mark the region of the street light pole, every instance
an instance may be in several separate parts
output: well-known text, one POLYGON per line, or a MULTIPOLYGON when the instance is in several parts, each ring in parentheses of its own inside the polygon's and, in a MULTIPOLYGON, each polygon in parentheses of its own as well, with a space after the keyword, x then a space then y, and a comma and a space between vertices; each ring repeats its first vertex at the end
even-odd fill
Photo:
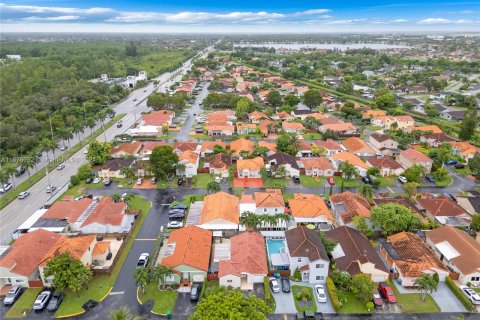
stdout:
POLYGON ((56 142, 54 141, 53 128, 51 118, 51 113, 49 116, 50 131, 51 131, 52 142, 56 142))

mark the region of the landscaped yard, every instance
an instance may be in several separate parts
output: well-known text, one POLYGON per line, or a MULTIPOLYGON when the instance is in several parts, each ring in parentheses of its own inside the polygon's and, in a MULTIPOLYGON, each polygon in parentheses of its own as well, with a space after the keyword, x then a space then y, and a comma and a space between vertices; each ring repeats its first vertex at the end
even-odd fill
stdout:
POLYGON ((205 134, 196 134, 194 135, 189 135, 189 138, 194 139, 203 140, 207 140, 211 139, 211 137, 205 134))
POLYGON ((170 180, 172 181, 160 180, 157 184, 157 189, 175 188, 178 188, 177 179, 173 178, 175 179, 170 180))
POLYGON ((375 177, 375 178, 379 183, 378 187, 390 187, 395 186, 395 177, 375 177))
POLYGON ((172 312, 177 298, 177 294, 176 290, 172 290, 160 291, 156 282, 152 282, 146 286, 145 290, 145 294, 142 294, 142 290, 139 288, 138 295, 140 300, 142 304, 151 299, 154 303, 152 310, 154 313, 164 314, 168 311, 172 312))
POLYGON ((267 188, 285 188, 285 179, 283 178, 278 178, 280 179, 274 178, 269 178, 271 177, 264 179, 264 187, 267 188))
MULTIPOLYGON (((354 187, 358 187, 359 185, 359 184, 358 180, 354 179, 344 180, 344 186, 345 188, 354 187)), ((342 186, 342 182, 343 178, 339 176, 335 176, 334 179, 336 183, 337 186, 340 187, 342 186)))
POLYGON ((303 134, 303 138, 307 140, 317 140, 322 139, 322 137, 320 133, 305 133, 307 134, 303 134))
POLYGON ((408 293, 400 294, 395 284, 392 283, 391 286, 394 291, 397 298, 397 303, 402 306, 403 313, 431 313, 440 312, 440 309, 430 294, 427 294, 425 301, 421 301, 422 293, 408 293))
POLYGON ((436 178, 435 179, 435 184, 438 186, 442 186, 442 187, 450 185, 453 183, 453 178, 450 176, 448 176, 441 180, 436 178))
POLYGON ((151 203, 143 201, 143 197, 135 196, 130 203, 130 209, 135 210, 141 210, 139 220, 132 231, 132 235, 126 244, 113 271, 110 275, 95 276, 88 285, 88 288, 83 289, 78 295, 67 290, 64 300, 55 314, 56 317, 65 316, 84 312, 82 306, 87 300, 91 299, 97 301, 101 301, 108 293, 113 286, 124 262, 145 219, 151 207, 151 203))
POLYGON ((382 127, 380 126, 371 125, 367 126, 367 128, 373 131, 377 131, 382 129, 382 127))
POLYGON ((92 184, 86 184, 85 181, 81 181, 80 185, 74 186, 73 186, 66 191, 64 195, 70 195, 74 197, 82 196, 86 194, 89 188, 90 189, 99 189, 103 187, 104 187, 103 180, 100 183, 96 184, 90 183, 92 184))
POLYGON ((317 312, 317 306, 315 300, 315 296, 312 288, 310 287, 295 285, 291 286, 291 287, 294 300, 295 306, 298 312, 307 311, 312 311, 317 312), (301 294, 304 298, 302 299, 301 294))
POLYGON ((303 187, 323 187, 325 184, 325 177, 317 177, 302 175, 300 175, 300 181, 303 187))
POLYGON ((366 307, 366 303, 359 301, 353 292, 349 291, 338 290, 339 298, 344 299, 344 304, 340 310, 340 313, 351 314, 371 313, 371 311, 369 312, 366 307))
POLYGON ((292 194, 283 194, 283 198, 285 202, 289 202, 287 201, 294 198, 294 195, 292 194))
POLYGON ((460 174, 465 175, 471 175, 472 172, 471 172, 470 168, 466 167, 462 169, 457 169, 454 167, 452 167, 454 171, 460 174))
POLYGON ((6 318, 24 318, 28 314, 24 314, 24 312, 28 312, 32 309, 34 301, 42 289, 43 288, 28 288, 9 310, 6 314, 6 318))
POLYGON ((206 189, 209 182, 210 182, 214 181, 213 177, 208 173, 198 173, 196 176, 195 180, 195 184, 194 187, 197 188, 202 188, 206 189))

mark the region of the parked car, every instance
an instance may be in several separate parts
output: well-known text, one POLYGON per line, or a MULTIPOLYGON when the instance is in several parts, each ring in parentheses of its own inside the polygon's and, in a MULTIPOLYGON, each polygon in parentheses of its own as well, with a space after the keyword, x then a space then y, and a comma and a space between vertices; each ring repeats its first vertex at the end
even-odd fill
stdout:
POLYGON ((137 100, 137 98, 134 98, 133 101, 136 102, 137 100))
POLYGON ((23 168, 20 168, 15 175, 17 177, 19 177, 25 174, 26 172, 27 171, 23 168))
POLYGON ((277 279, 273 278, 269 280, 270 287, 273 293, 279 293, 281 291, 280 286, 277 279))
POLYGON ((23 293, 24 289, 23 287, 19 286, 13 286, 9 291, 5 297, 3 303, 4 301, 4 305, 11 305, 15 303, 15 302, 20 296, 23 293))
POLYGON ((30 194, 30 192, 28 191, 24 191, 22 192, 18 195, 18 199, 22 200, 23 199, 27 198, 30 194))
POLYGON ((11 184, 13 183, 8 183, 4 184, 1 188, 0 186, 0 193, 4 193, 11 189, 13 185, 11 184))
POLYGON ((198 301, 200 296, 201 290, 201 286, 198 284, 193 284, 191 289, 190 296, 190 300, 193 301, 198 301))
POLYGON ((384 282, 379 282, 379 286, 378 288, 382 296, 387 302, 392 303, 396 303, 397 301, 397 299, 391 287, 387 284, 384 282))
POLYGON ((116 127, 119 128, 120 128, 124 125, 121 123, 117 123, 116 127))
POLYGON ((221 181, 221 177, 217 176, 215 178, 215 182, 218 183, 222 182, 221 181))
POLYGON ((88 152, 88 148, 89 147, 85 148, 84 147, 83 154, 87 154, 88 152))
POLYGON ((372 181, 367 177, 362 177, 362 182, 364 182, 366 184, 372 184, 372 181))
POLYGON ((315 292, 317 299, 318 302, 322 303, 326 303, 327 301, 327 297, 325 291, 324 286, 320 284, 316 285, 315 286, 315 292))
POLYGON ((459 169, 463 169, 467 166, 465 165, 467 164, 459 163, 455 165, 454 168, 459 169))
POLYGON ((158 178, 154 177, 150 179, 150 181, 152 184, 156 184, 157 183, 157 179, 158 178))
POLYGON ((92 183, 94 179, 91 177, 90 177, 86 179, 85 182, 87 184, 91 184, 92 183))
POLYGON ((51 185, 53 186, 48 186, 46 189, 46 193, 52 193, 56 190, 56 186, 55 186, 51 185))
POLYGON ((295 184, 300 184, 300 180, 298 176, 293 176, 292 179, 295 184))
POLYGON ((307 311, 300 312, 296 314, 296 319, 299 320, 318 320, 323 319, 323 315, 320 313, 316 315, 314 311, 309 310, 307 311))
POLYGON ((94 178, 93 183, 96 184, 100 183, 102 180, 102 178, 98 177, 96 178, 94 178))
POLYGON ((185 214, 186 208, 170 208, 169 211, 169 215, 176 214, 180 214, 178 213, 185 214))
POLYGON ((184 219, 185 215, 185 213, 178 213, 174 214, 169 214, 169 220, 172 221, 182 221, 184 219))
POLYGON ((288 277, 282 277, 281 279, 282 291, 286 293, 289 293, 291 291, 290 282, 288 277))
POLYGON ((458 162, 459 161, 453 160, 449 160, 447 163, 447 165, 456 165, 458 162))
POLYGON ((373 289, 373 300, 374 306, 378 308, 383 306, 383 299, 382 299, 380 294, 379 289, 373 289))
POLYGON ((59 307, 62 301, 63 301, 64 295, 62 292, 55 292, 52 297, 50 301, 47 306, 47 310, 51 312, 56 311, 59 307))
POLYGON ((177 185, 181 186, 182 184, 183 186, 184 181, 182 177, 180 177, 177 182, 177 185))
POLYGON ((51 297, 52 293, 50 291, 44 290, 46 291, 42 291, 37 297, 33 305, 33 310, 36 312, 42 311, 47 305, 51 297))
POLYGON ((169 223, 168 221, 167 228, 170 229, 178 229, 183 227, 183 222, 181 221, 170 221, 169 223))
POLYGON ((137 263, 137 267, 147 267, 149 259, 149 253, 142 253, 139 258, 137 263))
POLYGON ((174 209, 178 209, 185 210, 188 208, 187 205, 181 204, 177 204, 172 206, 171 205, 170 210, 174 209))
POLYGON ((400 183, 404 184, 408 182, 407 178, 403 176, 399 176, 398 179, 400 183))
POLYGON ((60 147, 60 150, 63 151, 67 150, 69 148, 65 145, 64 145, 60 147))
POLYGON ((450 198, 451 199, 456 202, 457 202, 457 200, 456 196, 450 193, 446 192, 444 192, 443 195, 450 198))
POLYGON ((435 183, 435 180, 433 176, 426 176, 426 180, 432 183, 435 183))
POLYGON ((136 183, 137 185, 141 185, 143 181, 144 180, 140 178, 138 179, 137 179, 136 183))
POLYGON ((113 180, 109 178, 107 178, 106 180, 105 178, 104 185, 107 186, 108 186, 112 184, 113 180))
POLYGON ((480 295, 472 289, 466 286, 460 286, 461 291, 462 291, 469 300, 475 305, 480 305, 480 295))

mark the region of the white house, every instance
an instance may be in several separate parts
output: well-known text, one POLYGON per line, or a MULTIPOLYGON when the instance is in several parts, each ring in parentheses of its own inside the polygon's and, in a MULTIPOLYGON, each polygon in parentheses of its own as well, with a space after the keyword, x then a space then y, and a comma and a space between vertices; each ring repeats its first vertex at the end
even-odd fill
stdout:
POLYGON ((183 152, 179 155, 179 159, 178 164, 182 165, 185 167, 183 168, 177 168, 176 171, 177 175, 181 175, 190 178, 197 175, 197 171, 199 166, 199 154, 193 151, 189 150, 183 152))

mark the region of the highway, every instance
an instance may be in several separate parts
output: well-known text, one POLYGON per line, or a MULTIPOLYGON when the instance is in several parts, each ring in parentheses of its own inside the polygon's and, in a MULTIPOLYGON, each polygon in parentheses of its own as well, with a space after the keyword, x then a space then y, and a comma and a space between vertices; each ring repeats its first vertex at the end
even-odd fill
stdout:
MULTIPOLYGON (((43 206, 53 195, 45 193, 48 185, 48 179, 50 179, 52 185, 57 186, 57 191, 70 182, 71 176, 76 174, 78 167, 86 161, 83 147, 80 151, 75 154, 65 162, 65 168, 62 170, 54 170, 29 189, 30 196, 23 200, 16 199, 0 211, 0 244, 6 244, 11 240, 11 236, 14 231, 37 210, 43 206)), ((112 107, 117 114, 123 113, 127 114, 123 117, 123 126, 118 129, 115 125, 106 130, 104 134, 99 135, 97 139, 103 141, 105 136, 107 141, 111 140, 116 136, 123 133, 133 126, 136 120, 138 121, 142 112, 148 111, 146 100, 149 95, 156 91, 163 91, 173 83, 180 81, 182 76, 191 68, 193 58, 188 60, 178 69, 172 72, 168 72, 161 75, 152 80, 158 81, 158 87, 151 82, 145 87, 132 91, 128 97, 112 107)), ((209 47, 195 56, 204 56, 214 48, 209 47)))

